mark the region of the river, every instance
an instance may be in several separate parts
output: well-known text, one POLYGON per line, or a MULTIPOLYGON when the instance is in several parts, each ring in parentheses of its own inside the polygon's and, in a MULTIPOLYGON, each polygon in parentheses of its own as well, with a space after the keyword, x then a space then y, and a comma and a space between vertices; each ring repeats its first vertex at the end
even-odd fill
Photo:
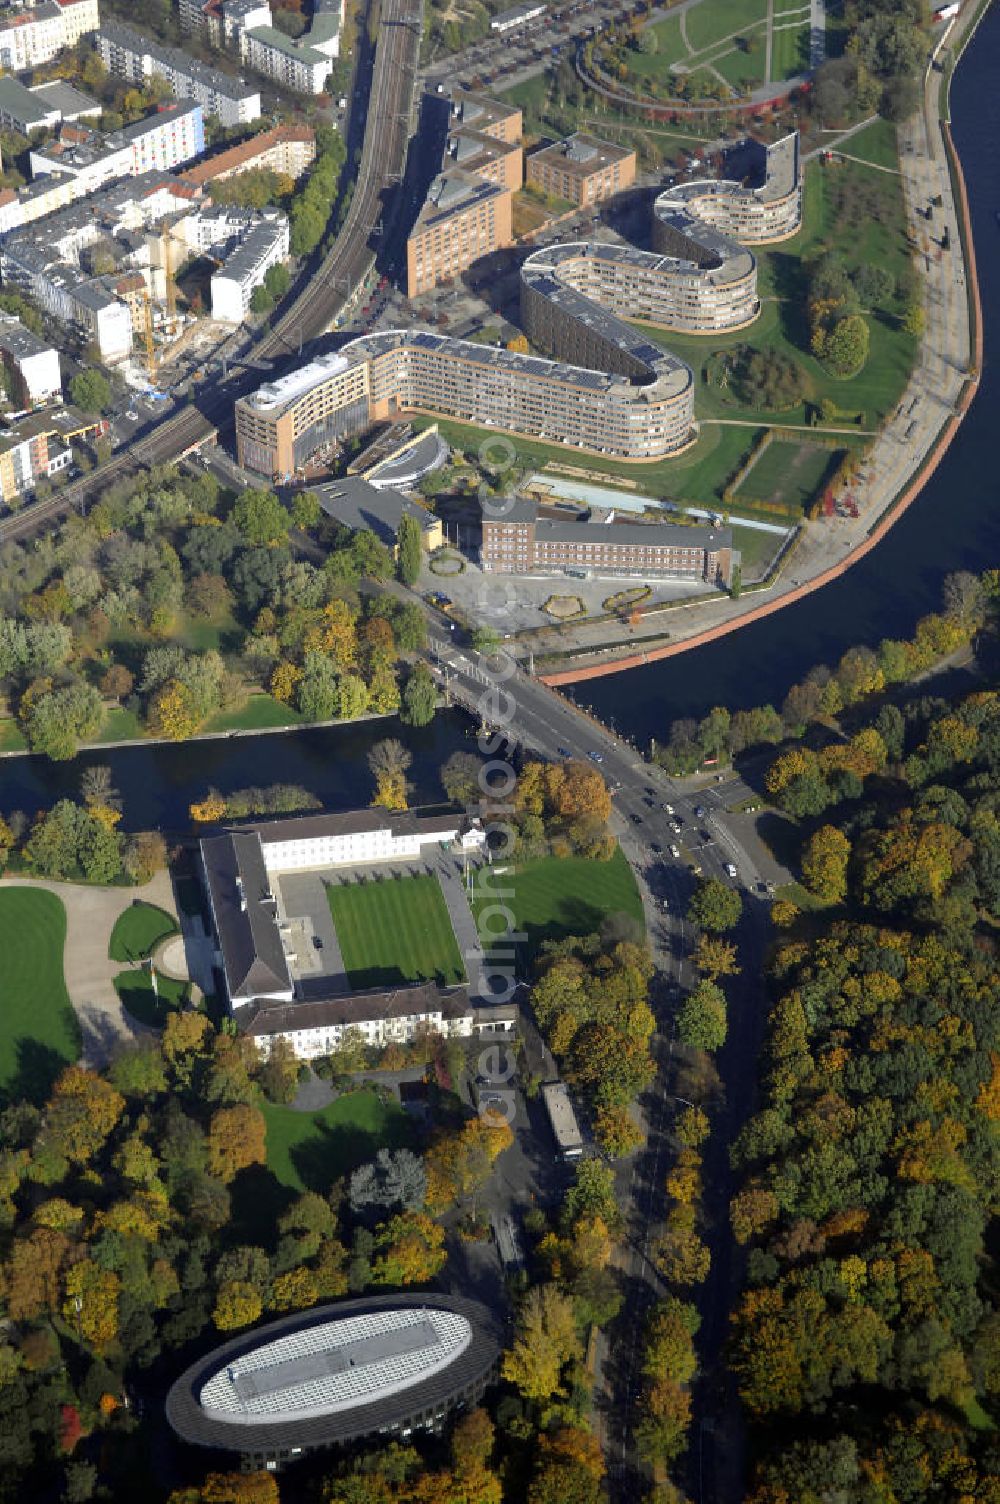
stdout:
MULTIPOLYGON (((989 359, 1000 322, 1000 161, 996 145, 1000 138, 1000 6, 986 14, 958 69, 952 88, 953 132, 968 186, 982 297, 986 356, 979 392, 948 453, 923 493, 873 553, 838 581, 792 607, 710 645, 663 662, 575 686, 574 697, 641 743, 664 737, 673 718, 703 714, 716 703, 738 708, 769 701, 779 705, 789 686, 818 662, 834 663, 851 644, 910 634, 918 617, 940 605, 942 579, 950 570, 1000 565, 1000 454, 992 430, 1000 393, 1000 376, 989 359)), ((372 783, 365 756, 373 743, 389 735, 401 738, 414 754, 410 773, 416 802, 435 802, 443 798, 436 772, 450 752, 469 745, 469 720, 460 710, 439 714, 430 727, 414 732, 393 721, 187 743, 111 748, 89 752, 63 765, 28 756, 0 760, 0 814, 19 808, 30 814, 62 797, 77 797, 84 766, 107 763, 124 800, 124 828, 186 828, 188 805, 213 785, 224 794, 242 786, 286 782, 304 785, 329 809, 345 809, 369 803, 372 783)))
POLYGON ((159 827, 176 832, 189 827, 188 806, 212 786, 225 794, 242 787, 282 782, 303 785, 330 810, 349 809, 369 805, 373 784, 366 757, 373 743, 388 737, 398 738, 410 749, 413 759, 408 775, 413 785, 413 803, 436 803, 444 800, 438 774, 442 762, 456 749, 475 750, 469 718, 459 710, 439 712, 430 726, 418 730, 405 727, 395 720, 373 720, 349 725, 179 743, 110 747, 86 752, 69 762, 56 764, 38 756, 11 756, 0 761, 0 814, 19 808, 30 816, 64 797, 78 798, 82 771, 93 764, 108 764, 124 803, 123 829, 134 830, 159 827))
POLYGON ((779 706, 788 688, 817 663, 834 664, 849 646, 910 635, 919 616, 940 607, 942 581, 949 571, 1000 566, 1000 450, 992 426, 998 415, 1000 373, 990 360, 1000 328, 1000 89, 1000 7, 993 5, 985 15, 956 72, 952 87, 953 137, 962 162, 970 202, 982 300, 985 356, 979 391, 948 452, 922 494, 871 553, 837 581, 800 602, 706 646, 648 666, 572 686, 573 697, 641 744, 664 739, 671 722, 680 716, 701 716, 716 704, 735 709, 770 702, 779 706))

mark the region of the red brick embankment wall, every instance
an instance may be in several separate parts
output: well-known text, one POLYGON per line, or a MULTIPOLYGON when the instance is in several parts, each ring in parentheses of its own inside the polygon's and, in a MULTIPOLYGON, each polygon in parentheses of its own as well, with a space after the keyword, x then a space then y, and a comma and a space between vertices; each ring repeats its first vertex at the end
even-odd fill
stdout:
POLYGON ((606 676, 675 656, 707 644, 777 612, 831 583, 872 551, 923 490, 943 459, 975 394, 983 357, 982 311, 966 186, 961 165, 953 143, 949 124, 942 122, 941 126, 962 222, 972 326, 972 352, 971 375, 963 390, 954 414, 946 423, 913 479, 863 542, 845 558, 802 585, 731 620, 718 624, 682 641, 630 654, 610 661, 561 670, 539 676, 547 685, 556 686, 606 676))

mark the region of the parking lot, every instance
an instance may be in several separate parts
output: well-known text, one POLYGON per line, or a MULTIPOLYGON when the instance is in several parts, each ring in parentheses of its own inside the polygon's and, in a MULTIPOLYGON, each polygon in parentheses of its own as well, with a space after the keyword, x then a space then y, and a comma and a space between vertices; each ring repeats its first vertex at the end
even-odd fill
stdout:
POLYGON ((572 55, 578 43, 607 25, 631 15, 636 8, 630 0, 593 5, 581 2, 553 10, 522 28, 500 35, 493 33, 458 54, 432 58, 424 73, 430 84, 440 80, 473 88, 487 88, 501 80, 511 82, 516 75, 540 71, 563 54, 572 55))

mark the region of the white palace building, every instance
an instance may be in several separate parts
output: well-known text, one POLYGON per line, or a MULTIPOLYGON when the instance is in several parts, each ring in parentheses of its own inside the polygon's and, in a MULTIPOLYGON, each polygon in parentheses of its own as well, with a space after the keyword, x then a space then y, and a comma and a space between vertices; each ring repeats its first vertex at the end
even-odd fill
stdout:
POLYGON ((481 825, 458 814, 432 817, 372 809, 279 820, 229 831, 200 841, 201 870, 211 917, 217 970, 221 973, 230 1010, 241 1031, 252 1036, 264 1055, 275 1037, 287 1038, 301 1059, 317 1058, 337 1048, 347 1031, 355 1031, 371 1046, 409 1042, 425 1031, 457 1036, 510 1031, 515 1010, 501 1007, 473 1008, 466 987, 443 988, 433 983, 323 997, 303 997, 291 973, 273 877, 286 873, 413 860, 442 847, 462 853, 481 852, 487 839, 481 825))

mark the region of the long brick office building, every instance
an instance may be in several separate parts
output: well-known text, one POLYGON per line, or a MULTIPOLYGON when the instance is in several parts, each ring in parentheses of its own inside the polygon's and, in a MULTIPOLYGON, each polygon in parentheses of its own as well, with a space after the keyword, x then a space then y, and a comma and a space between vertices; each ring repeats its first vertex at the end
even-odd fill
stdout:
POLYGON ((508 574, 581 574, 593 578, 614 577, 700 579, 716 585, 729 585, 732 571, 732 534, 728 528, 690 526, 667 522, 619 522, 611 520, 543 518, 533 502, 516 499, 501 516, 483 516, 480 561, 484 572, 508 574))

